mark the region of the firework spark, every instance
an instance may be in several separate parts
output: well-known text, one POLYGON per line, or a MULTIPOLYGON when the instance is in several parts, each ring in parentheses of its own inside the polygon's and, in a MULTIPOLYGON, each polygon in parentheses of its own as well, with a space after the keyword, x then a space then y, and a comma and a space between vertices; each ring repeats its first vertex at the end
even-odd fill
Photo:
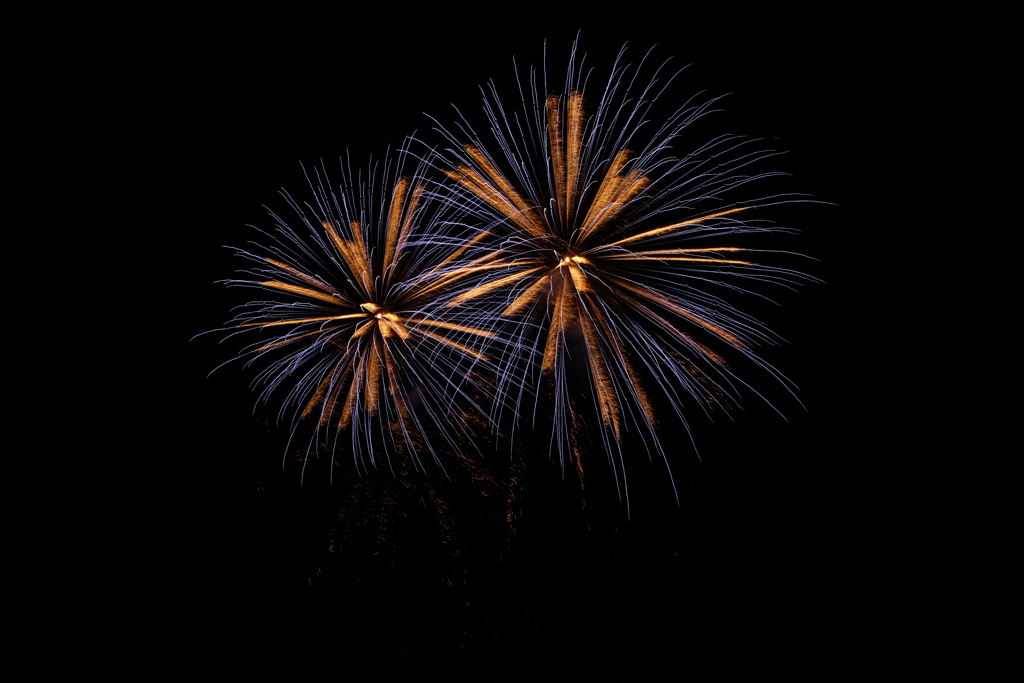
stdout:
POLYGON ((448 202, 464 206, 486 233, 493 252, 466 267, 475 273, 474 284, 448 302, 449 310, 488 301, 496 318, 520 324, 507 326, 512 340, 498 392, 508 399, 495 405, 527 405, 526 386, 552 393, 555 441, 562 464, 583 473, 582 450, 575 435, 586 429, 582 397, 588 396, 622 498, 629 504, 623 443, 631 431, 644 441, 648 453, 665 454, 655 433, 655 404, 668 402, 685 425, 683 402, 688 395, 703 407, 734 401, 743 383, 727 365, 725 353, 747 358, 785 383, 784 379, 754 353, 755 346, 774 340, 764 326, 732 305, 732 295, 747 293, 747 283, 791 284, 800 274, 755 262, 753 252, 732 243, 732 237, 770 231, 768 226, 748 219, 756 209, 788 200, 784 197, 754 197, 740 203, 729 199, 752 182, 779 174, 754 170, 772 153, 739 136, 720 136, 680 154, 692 125, 714 107, 715 99, 678 108, 659 128, 651 124, 652 106, 677 74, 666 73, 664 64, 643 81, 644 64, 627 66, 620 55, 607 81, 594 82, 574 49, 564 88, 548 88, 544 75, 533 72, 519 79, 519 98, 525 110, 507 113, 494 85, 485 93, 486 139, 463 117, 457 129, 438 128, 455 147, 435 156, 432 163, 450 178, 448 202))
POLYGON ((300 422, 315 426, 306 454, 334 454, 342 434, 351 434, 350 451, 360 469, 375 468, 399 455, 410 458, 419 470, 427 469, 422 457, 429 453, 434 465, 444 466, 428 435, 438 434, 464 449, 466 423, 482 386, 469 386, 489 363, 480 343, 496 336, 472 309, 458 312, 442 308, 468 273, 459 267, 459 258, 473 243, 453 237, 444 206, 430 203, 422 173, 401 177, 395 164, 385 160, 363 180, 343 166, 343 185, 334 192, 322 167, 310 179, 314 200, 302 204, 282 193, 298 220, 286 221, 271 212, 276 228, 265 233, 271 246, 238 253, 256 265, 242 278, 228 284, 254 287, 274 297, 242 306, 230 326, 235 332, 264 332, 264 340, 250 345, 244 353, 268 361, 256 381, 265 385, 263 398, 276 391, 286 392, 279 418, 293 410, 293 435, 300 422))

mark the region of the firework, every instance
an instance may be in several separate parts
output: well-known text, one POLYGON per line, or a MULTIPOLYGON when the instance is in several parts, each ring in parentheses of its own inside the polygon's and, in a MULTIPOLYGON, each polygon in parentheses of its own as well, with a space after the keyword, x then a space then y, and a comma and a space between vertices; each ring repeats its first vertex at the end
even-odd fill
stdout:
POLYGON ((550 416, 553 457, 582 480, 591 444, 607 455, 620 496, 629 506, 628 452, 639 451, 669 463, 657 423, 667 413, 688 429, 688 410, 734 405, 750 387, 736 363, 762 370, 788 388, 786 379, 758 356, 757 349, 776 340, 768 329, 738 306, 743 296, 760 296, 766 286, 789 286, 805 276, 774 264, 780 253, 759 251, 749 244, 757 234, 781 230, 762 219, 763 209, 799 198, 753 191, 778 172, 761 169, 774 153, 753 139, 732 135, 703 138, 694 125, 717 107, 718 98, 695 99, 661 113, 679 71, 650 63, 650 52, 632 66, 621 51, 607 78, 596 78, 574 46, 564 81, 554 84, 543 69, 519 75, 515 110, 508 109, 494 84, 484 91, 484 124, 475 128, 467 117, 439 130, 450 144, 422 153, 416 171, 403 175, 398 167, 412 158, 406 151, 358 176, 343 165, 341 188, 333 190, 323 167, 311 176, 312 200, 301 203, 284 193, 292 216, 288 221, 273 213, 266 245, 238 252, 254 266, 231 284, 256 288, 272 298, 242 306, 232 324, 233 333, 262 335, 242 354, 265 363, 256 381, 264 386, 263 398, 282 393, 280 417, 290 416, 294 436, 303 424, 313 426, 304 457, 347 451, 363 472, 400 457, 421 473, 446 463, 437 442, 476 480, 494 481, 494 471, 506 471, 512 491, 520 463, 495 469, 466 459, 486 431, 521 456, 518 437, 550 416))
POLYGON ((802 277, 796 272, 763 264, 735 238, 773 229, 755 220, 761 208, 793 199, 750 194, 749 185, 778 173, 757 170, 772 153, 753 140, 727 134, 696 144, 689 137, 694 124, 712 110, 717 100, 690 101, 656 125, 654 105, 677 75, 662 66, 627 65, 621 52, 607 80, 593 77, 574 48, 565 84, 550 86, 543 71, 520 75, 514 102, 523 102, 522 110, 509 111, 493 83, 485 93, 484 136, 463 115, 457 127, 439 127, 453 147, 434 156, 431 163, 448 177, 447 202, 464 207, 492 252, 467 266, 474 283, 446 304, 453 313, 463 306, 488 306, 511 340, 501 361, 497 407, 519 406, 512 421, 520 423, 537 396, 550 395, 554 420, 552 438, 562 464, 584 474, 581 434, 598 431, 622 497, 629 504, 624 443, 630 433, 641 440, 645 451, 666 457, 656 433, 656 405, 668 404, 685 426, 687 398, 703 408, 734 402, 744 384, 727 363, 727 357, 747 359, 785 383, 783 378, 755 354, 755 347, 774 340, 769 330, 732 303, 752 285, 787 284, 802 277))
POLYGON ((265 243, 237 252, 253 266, 230 285, 253 287, 271 298, 241 306, 229 329, 238 334, 261 334, 260 340, 249 345, 242 354, 265 363, 255 382, 264 386, 262 398, 283 393, 279 418, 290 416, 294 437, 302 423, 313 427, 304 456, 329 454, 332 468, 338 449, 349 451, 359 469, 364 472, 399 457, 409 458, 421 472, 433 465, 445 467, 435 443, 438 433, 462 451, 471 440, 465 434, 482 391, 488 360, 481 346, 496 335, 471 307, 463 311, 443 308, 467 274, 458 267, 460 257, 474 242, 460 237, 445 205, 430 202, 421 168, 407 177, 398 172, 407 155, 403 152, 372 167, 365 177, 354 174, 347 163, 343 165, 341 186, 334 191, 323 166, 309 176, 313 199, 302 203, 282 192, 292 215, 288 220, 270 211, 274 229, 262 231, 265 243))

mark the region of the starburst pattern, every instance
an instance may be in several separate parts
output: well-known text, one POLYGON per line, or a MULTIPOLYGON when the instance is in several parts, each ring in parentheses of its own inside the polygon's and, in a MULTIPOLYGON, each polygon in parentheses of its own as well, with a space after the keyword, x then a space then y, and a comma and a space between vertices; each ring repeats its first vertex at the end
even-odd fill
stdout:
POLYGON ((582 481, 595 451, 607 456, 620 497, 629 509, 628 468, 636 457, 662 460, 676 490, 659 423, 668 415, 688 430, 691 411, 731 407, 755 388, 744 379, 753 368, 792 390, 787 380, 760 357, 758 348, 778 340, 740 305, 772 286, 789 287, 808 277, 783 265, 789 253, 759 249, 761 234, 784 231, 763 219, 767 207, 803 198, 757 190, 778 174, 763 163, 776 154, 754 139, 733 135, 705 136, 698 125, 720 100, 695 98, 665 112, 660 103, 680 72, 651 63, 650 52, 632 66, 621 51, 607 79, 598 79, 574 46, 564 82, 549 81, 546 68, 519 75, 517 96, 505 100, 494 84, 485 90, 483 126, 460 114, 455 126, 436 126, 449 144, 373 165, 365 178, 343 166, 341 188, 333 190, 322 167, 310 178, 313 200, 301 203, 283 194, 295 218, 285 220, 275 214, 267 245, 238 252, 255 265, 232 284, 256 288, 272 297, 242 306, 231 324, 233 333, 263 335, 242 354, 267 362, 255 381, 264 384, 263 398, 282 392, 280 417, 291 416, 293 440, 301 425, 313 426, 302 461, 346 451, 363 473, 384 463, 399 479, 410 463, 419 474, 457 462, 469 479, 507 488, 510 518, 523 460, 522 433, 550 420, 552 456, 582 481), (512 464, 475 458, 468 453, 489 438, 501 443, 512 464), (411 174, 401 168, 415 158, 419 162, 411 174))
POLYGON ((331 464, 342 434, 351 435, 348 448, 360 468, 373 468, 397 456, 410 458, 421 471, 432 465, 445 466, 430 437, 437 434, 464 449, 472 440, 465 436, 466 422, 472 420, 488 360, 481 343, 496 337, 493 331, 469 321, 480 319, 476 312, 440 310, 467 273, 459 269, 459 256, 473 245, 454 236, 445 207, 427 200, 422 173, 399 177, 396 165, 386 162, 363 181, 345 167, 342 187, 335 193, 322 167, 310 181, 314 200, 303 204, 284 194, 297 219, 287 221, 271 212, 276 228, 265 233, 271 246, 238 253, 256 265, 244 278, 229 283, 256 288, 275 297, 243 306, 231 325, 236 332, 261 332, 270 337, 249 346, 245 352, 268 362, 256 380, 265 384, 264 398, 276 390, 287 393, 280 412, 294 411, 293 430, 303 421, 314 428, 305 454, 331 454, 331 464))
POLYGON ((485 232, 492 250, 466 267, 475 273, 474 285, 448 302, 449 310, 486 301, 514 339, 499 392, 513 397, 496 405, 529 405, 523 386, 552 394, 554 421, 553 438, 564 467, 571 464, 582 477, 584 468, 579 437, 588 420, 585 403, 591 406, 622 497, 628 502, 623 444, 629 431, 637 435, 650 453, 665 454, 656 435, 656 404, 668 403, 685 425, 684 397, 705 408, 734 400, 743 383, 731 370, 724 353, 744 358, 785 381, 753 352, 756 346, 773 340, 766 328, 731 304, 732 295, 743 294, 748 282, 785 284, 800 278, 799 273, 757 262, 754 252, 734 244, 731 238, 771 230, 747 217, 785 197, 750 197, 742 203, 729 199, 751 182, 778 174, 755 170, 772 154, 745 137, 720 136, 680 154, 691 126, 712 109, 715 100, 683 106, 656 129, 648 120, 653 103, 675 76, 659 66, 641 88, 643 66, 625 66, 621 53, 608 81, 591 83, 575 50, 564 89, 552 90, 536 71, 519 80, 524 111, 506 111, 494 85, 485 96, 487 138, 478 134, 464 116, 457 129, 439 128, 455 146, 432 161, 449 179, 449 202, 465 206, 485 232))

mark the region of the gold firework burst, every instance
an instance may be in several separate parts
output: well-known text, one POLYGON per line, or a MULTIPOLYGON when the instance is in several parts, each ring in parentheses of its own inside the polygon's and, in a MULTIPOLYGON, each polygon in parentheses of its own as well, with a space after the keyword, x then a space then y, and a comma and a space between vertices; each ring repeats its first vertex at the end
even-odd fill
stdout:
MULTIPOLYGON (((613 219, 650 182, 638 168, 625 175, 622 170, 631 153, 622 149, 605 173, 583 219, 577 222, 579 168, 584 116, 582 93, 572 92, 567 99, 568 116, 561 116, 558 96, 548 97, 547 107, 552 176, 555 182, 554 204, 558 207, 557 220, 527 203, 482 151, 470 144, 465 149, 481 169, 481 173, 464 164, 447 174, 487 203, 532 238, 531 251, 539 251, 542 255, 525 257, 513 250, 476 269, 516 269, 512 274, 479 285, 453 298, 449 307, 528 280, 529 284, 501 313, 506 317, 520 312, 544 297, 551 317, 542 363, 544 372, 551 372, 564 361, 565 337, 572 332, 581 332, 602 421, 621 439, 622 405, 609 376, 607 353, 613 354, 631 380, 631 385, 650 422, 654 420, 646 393, 638 381, 627 351, 600 306, 595 305, 594 297, 603 296, 652 320, 664 321, 650 306, 666 309, 709 331, 734 347, 744 348, 743 342, 734 334, 658 292, 635 284, 618 273, 625 264, 675 261, 707 265, 755 266, 751 261, 721 258, 722 253, 744 251, 736 247, 624 250, 627 244, 639 243, 743 210, 737 207, 612 240, 607 236, 621 234, 613 219), (569 145, 563 144, 563 129, 568 133, 569 145)), ((664 329, 704 356, 720 364, 722 358, 666 321, 664 329)))
MULTIPOLYGON (((572 435, 579 432, 578 396, 590 394, 607 448, 619 456, 612 459, 621 493, 626 497, 622 445, 628 430, 638 431, 650 451, 662 450, 655 435, 655 402, 647 387, 657 385, 685 424, 679 400, 689 393, 706 406, 731 395, 737 381, 714 346, 720 343, 780 377, 752 353, 751 341, 771 340, 767 331, 720 296, 724 290, 742 291, 743 287, 725 281, 745 278, 786 283, 796 274, 745 259, 746 249, 726 244, 707 245, 707 238, 764 231, 740 220, 752 204, 723 204, 718 196, 771 173, 750 176, 742 169, 771 153, 746 151, 747 140, 723 135, 687 157, 672 157, 671 147, 684 129, 707 111, 707 104, 678 111, 635 155, 628 147, 639 140, 635 129, 623 128, 626 122, 642 121, 651 103, 642 97, 629 100, 626 71, 618 66, 592 117, 588 117, 583 91, 573 88, 565 94, 542 95, 533 79, 534 110, 510 117, 496 101, 487 101, 488 123, 507 168, 478 141, 468 144, 447 132, 460 147, 436 162, 454 184, 452 191, 497 235, 494 252, 470 265, 477 275, 473 285, 447 303, 452 308, 490 299, 501 318, 531 321, 518 335, 518 348, 531 349, 554 392, 556 436, 563 465, 569 457, 582 477, 581 453, 572 435)), ((468 122, 461 129, 475 137, 468 122)))
POLYGON ((423 425, 443 425, 431 431, 455 439, 467 418, 464 383, 473 381, 475 368, 487 363, 481 342, 496 337, 492 330, 466 323, 448 312, 443 319, 435 314, 467 273, 458 266, 458 257, 470 246, 436 234, 441 223, 433 209, 425 208, 424 181, 400 177, 383 203, 370 186, 340 201, 320 183, 315 204, 302 208, 291 202, 313 235, 302 235, 279 219, 273 256, 243 255, 259 264, 256 279, 235 282, 288 295, 288 300, 252 303, 234 322, 237 329, 254 329, 272 333, 274 338, 249 348, 248 353, 275 358, 261 376, 270 389, 286 384, 298 419, 315 422, 316 451, 328 441, 326 435, 351 431, 353 452, 361 466, 372 466, 380 456, 408 455, 418 463, 423 448, 437 457, 423 425), (365 223, 349 216, 372 216, 375 202, 386 208, 365 223), (306 216, 314 205, 323 216, 316 224, 306 216))

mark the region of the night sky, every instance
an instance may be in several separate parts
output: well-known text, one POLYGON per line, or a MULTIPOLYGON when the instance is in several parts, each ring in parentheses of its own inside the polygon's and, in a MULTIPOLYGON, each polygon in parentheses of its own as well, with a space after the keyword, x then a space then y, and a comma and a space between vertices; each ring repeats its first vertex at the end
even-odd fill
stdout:
POLYGON ((158 532, 138 535, 154 558, 142 590, 154 592, 156 618, 188 622, 169 664, 212 657, 229 671, 258 671, 266 661, 285 661, 298 674, 335 666, 338 673, 400 671, 414 680, 498 680, 543 672, 669 678, 709 672, 1000 671, 1011 654, 1011 621, 1019 622, 1021 596, 1010 546, 1014 503, 1006 452, 985 429, 987 395, 967 383, 976 363, 969 320, 941 257, 940 158, 926 126, 938 81, 899 46, 898 33, 866 22, 839 32, 813 18, 677 15, 543 21, 511 8, 507 21, 475 14, 421 17, 383 9, 372 19, 247 17, 245 22, 188 28, 152 76, 167 88, 157 105, 169 121, 147 138, 147 157, 172 172, 158 175, 175 310, 162 334, 167 405, 141 419, 161 422, 150 436, 160 454, 158 532), (466 572, 457 577, 427 542, 407 544, 398 566, 325 552, 338 491, 317 481, 301 486, 294 470, 280 466, 288 433, 248 387, 253 375, 236 363, 206 376, 239 349, 216 336, 190 337, 223 324, 245 293, 215 284, 240 266, 229 249, 255 237, 248 224, 270 226, 262 205, 280 206, 280 187, 302 196, 307 186, 299 163, 335 165, 347 149, 356 166, 432 126, 427 114, 451 121, 453 104, 476 116, 480 85, 493 78, 512 86, 513 62, 538 63, 546 37, 551 51, 565 55, 577 31, 594 67, 608 67, 623 43, 690 65, 670 93, 729 94, 714 121, 721 131, 761 136, 786 153, 776 166, 792 175, 789 187, 824 203, 786 206, 770 217, 801 232, 780 242, 810 257, 803 270, 820 280, 755 311, 788 343, 763 354, 798 386, 801 405, 760 379, 787 419, 753 399, 732 415, 693 419, 700 462, 684 436, 665 429, 681 481, 678 507, 656 467, 639 479, 634 514, 628 521, 611 498, 588 500, 585 510, 551 470, 541 475, 510 549, 484 520, 467 520, 466 572))

